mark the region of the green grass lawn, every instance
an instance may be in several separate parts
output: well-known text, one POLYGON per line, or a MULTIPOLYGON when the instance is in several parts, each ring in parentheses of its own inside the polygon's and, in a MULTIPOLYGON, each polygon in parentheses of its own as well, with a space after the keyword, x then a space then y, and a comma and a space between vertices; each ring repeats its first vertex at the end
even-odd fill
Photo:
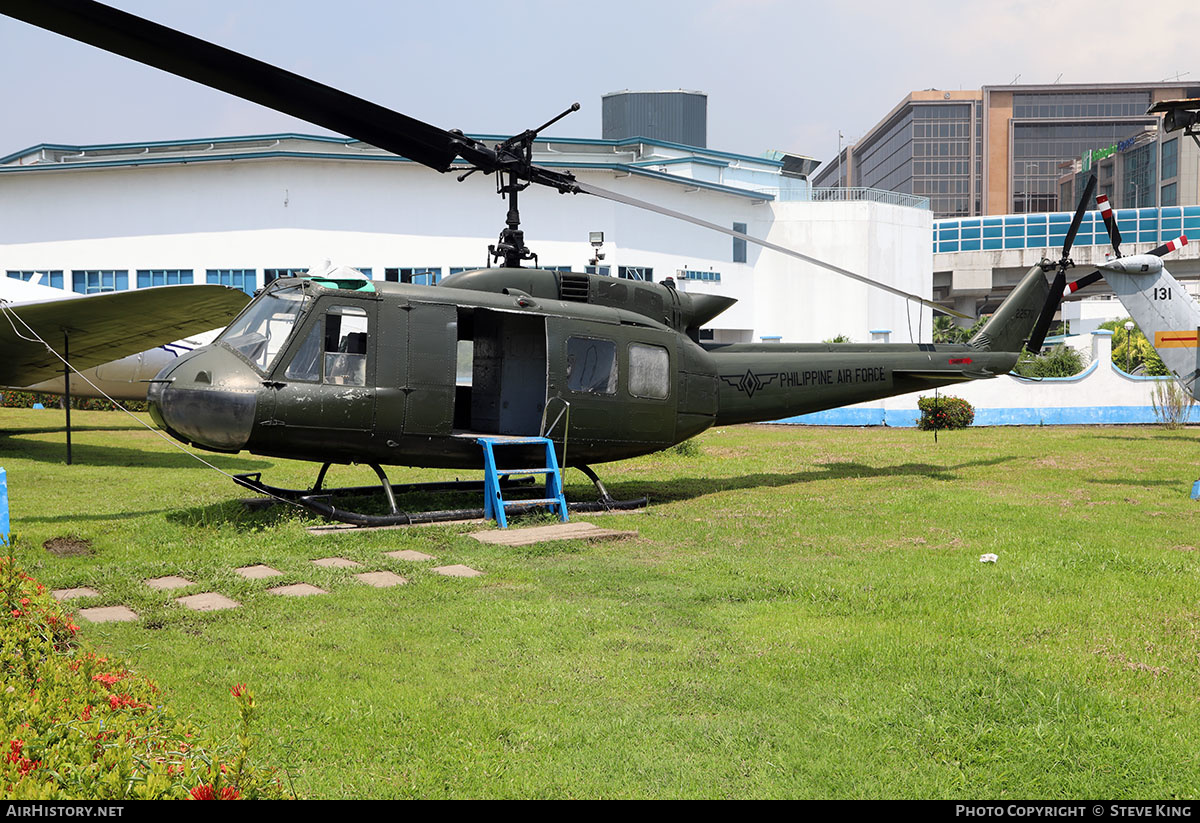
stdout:
MULTIPOLYGON (((598 468, 615 497, 651 496, 647 512, 575 517, 640 532, 636 539, 596 544, 565 542, 515 549, 478 544, 458 525, 315 537, 304 531, 309 520, 287 509, 248 513, 237 501, 247 493, 116 413, 74 413, 76 466, 63 465, 61 411, 0 410, 0 463, 6 471, 19 561, 53 588, 90 584, 103 594, 74 606, 129 604, 141 617, 135 624, 82 625, 85 641, 128 659, 163 686, 178 712, 234 733, 231 684, 249 682, 262 706, 258 757, 287 768, 301 794, 312 797, 1195 797, 1200 794, 1200 505, 1188 497, 1200 467, 1197 431, 1134 427, 975 429, 933 436, 913 430, 735 426, 701 435, 697 457, 669 452, 598 468), (334 554, 407 576, 407 586, 377 590, 309 561, 334 554), (444 578, 382 554, 407 547, 487 572, 474 580, 444 578), (198 615, 172 603, 175 596, 212 590, 242 602, 238 610, 198 615), (58 558, 42 550, 43 541, 68 534, 92 540, 91 556, 58 558), (302 580, 331 593, 295 600, 266 593, 270 586, 302 580), (140 581, 169 573, 197 581, 188 590, 155 593, 140 581), (272 581, 243 581, 232 569, 261 561, 286 572, 272 581)), ((206 456, 226 472, 264 470, 267 482, 300 487, 313 478, 316 466, 249 456, 206 456)), ((342 469, 330 478, 341 485, 374 482, 369 468, 342 469)), ((568 498, 591 499, 591 484, 572 470, 568 498)), ((455 473, 396 470, 393 482, 450 477, 455 473)))

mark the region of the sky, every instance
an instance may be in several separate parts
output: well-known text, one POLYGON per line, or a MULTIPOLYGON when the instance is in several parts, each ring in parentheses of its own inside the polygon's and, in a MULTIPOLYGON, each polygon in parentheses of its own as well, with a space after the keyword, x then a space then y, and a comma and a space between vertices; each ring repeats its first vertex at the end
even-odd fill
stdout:
MULTIPOLYGON (((708 94, 708 147, 752 156, 776 149, 829 161, 836 156, 840 132, 848 143, 860 137, 913 89, 977 89, 983 85, 1162 81, 1182 76, 1181 82, 1200 85, 1200 12, 1194 0, 1160 0, 1146 5, 1105 0, 920 0, 844 3, 791 0, 607 0, 603 3, 530 0, 442 3, 369 0, 115 0, 110 4, 303 75, 438 126, 478 134, 508 134, 539 125, 578 101, 584 107, 546 132, 558 137, 600 137, 600 98, 610 91, 684 88, 708 94)), ((321 134, 327 131, 9 18, 0 17, 0 156, 41 143, 77 144, 150 141, 292 131, 321 134)))

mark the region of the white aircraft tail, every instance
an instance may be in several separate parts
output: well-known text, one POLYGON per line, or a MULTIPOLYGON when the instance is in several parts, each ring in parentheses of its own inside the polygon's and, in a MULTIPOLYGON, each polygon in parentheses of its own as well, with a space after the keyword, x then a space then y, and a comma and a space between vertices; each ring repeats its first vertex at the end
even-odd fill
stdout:
POLYGON ((1162 258, 1151 253, 1115 259, 1100 267, 1104 277, 1133 319, 1152 344, 1167 367, 1192 395, 1200 400, 1200 328, 1200 306, 1163 264, 1162 258))
POLYGON ((1184 235, 1146 253, 1124 257, 1120 256, 1121 234, 1107 196, 1101 195, 1096 201, 1117 257, 1100 266, 1097 271, 1069 285, 1070 292, 1094 282, 1102 276, 1111 287, 1133 319, 1154 347, 1166 366, 1193 397, 1200 398, 1200 306, 1164 266, 1163 257, 1187 244, 1189 239, 1184 235))

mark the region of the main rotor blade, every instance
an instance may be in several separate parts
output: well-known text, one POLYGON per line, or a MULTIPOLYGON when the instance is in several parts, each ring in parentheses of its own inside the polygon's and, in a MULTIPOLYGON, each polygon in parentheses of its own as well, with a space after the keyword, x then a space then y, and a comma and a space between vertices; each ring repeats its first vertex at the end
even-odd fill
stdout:
POLYGON ((459 153, 463 139, 458 135, 225 48, 90 0, 0 0, 0 13, 197 82, 346 135, 444 172, 459 153))
POLYGON ((1098 269, 1069 284, 1068 289, 1068 293, 1072 294, 1080 289, 1084 288, 1102 279, 1102 274, 1098 269))
POLYGON ((890 293, 919 303, 936 311, 968 320, 976 320, 972 316, 961 313, 914 294, 909 293, 804 254, 795 250, 680 212, 595 186, 581 181, 575 181, 574 190, 681 220, 755 244, 801 260, 890 293))
POLYGON ((1065 261, 1069 256, 1070 251, 1088 205, 1091 201, 1097 185, 1097 176, 1093 173, 1089 180, 1084 193, 1080 200, 1064 242, 1062 257, 1065 261))
POLYGON ((1149 254, 1161 257, 1177 250, 1188 244, 1188 239, 1186 235, 1181 235, 1180 237, 1163 244, 1148 252, 1149 254))

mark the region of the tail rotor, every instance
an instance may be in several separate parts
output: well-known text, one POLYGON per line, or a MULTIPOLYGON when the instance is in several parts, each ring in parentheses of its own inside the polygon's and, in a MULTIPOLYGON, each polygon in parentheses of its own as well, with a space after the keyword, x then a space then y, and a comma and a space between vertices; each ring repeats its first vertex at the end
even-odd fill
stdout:
POLYGON ((1026 345, 1027 350, 1035 353, 1040 351, 1054 316, 1057 311, 1067 286, 1066 271, 1075 265, 1070 258, 1070 252, 1086 211, 1087 206, 1097 186, 1097 178, 1094 173, 1089 181, 1075 213, 1064 241, 1061 258, 1057 262, 1047 261, 1043 262, 1043 271, 1057 270, 1050 288, 1050 292, 1026 345))

